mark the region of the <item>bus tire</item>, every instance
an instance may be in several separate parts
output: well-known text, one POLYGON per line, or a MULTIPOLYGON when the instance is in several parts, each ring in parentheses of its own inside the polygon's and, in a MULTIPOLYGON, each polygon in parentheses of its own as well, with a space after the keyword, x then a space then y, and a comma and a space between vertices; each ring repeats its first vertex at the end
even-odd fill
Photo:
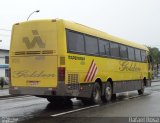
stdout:
POLYGON ((100 83, 95 82, 92 90, 91 102, 95 104, 100 104, 101 102, 101 88, 99 84, 100 83))
POLYGON ((138 94, 140 95, 144 94, 144 88, 145 90, 144 82, 142 82, 142 86, 141 89, 138 90, 138 94))
POLYGON ((115 101, 117 99, 116 94, 117 93, 113 94, 112 95, 112 99, 110 100, 115 101))
POLYGON ((84 105, 88 105, 93 103, 92 102, 91 100, 87 98, 85 98, 81 99, 81 100, 84 105))
POLYGON ((47 97, 47 100, 51 103, 55 104, 59 104, 60 105, 64 103, 68 100, 69 100, 69 99, 61 97, 47 97))
POLYGON ((53 101, 55 100, 51 97, 47 97, 47 101, 51 103, 55 102, 53 101))
POLYGON ((112 91, 112 87, 110 82, 107 82, 104 90, 104 94, 102 98, 103 102, 110 102, 112 98, 112 94, 113 96, 112 91))

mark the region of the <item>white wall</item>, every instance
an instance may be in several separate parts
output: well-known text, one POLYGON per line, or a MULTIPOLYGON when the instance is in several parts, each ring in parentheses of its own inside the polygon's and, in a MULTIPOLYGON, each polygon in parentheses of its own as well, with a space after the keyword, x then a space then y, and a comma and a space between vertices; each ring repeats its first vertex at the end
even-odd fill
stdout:
POLYGON ((5 77, 5 69, 3 68, 4 69, 0 68, 0 77, 5 77))
MULTIPOLYGON (((9 51, 4 50, 0 50, 0 65, 5 65, 5 56, 9 56, 9 51)), ((7 68, 0 68, 0 77, 5 77, 5 69, 7 68)))
POLYGON ((4 64, 5 62, 5 61, 4 57, 0 56, 0 64, 4 64))

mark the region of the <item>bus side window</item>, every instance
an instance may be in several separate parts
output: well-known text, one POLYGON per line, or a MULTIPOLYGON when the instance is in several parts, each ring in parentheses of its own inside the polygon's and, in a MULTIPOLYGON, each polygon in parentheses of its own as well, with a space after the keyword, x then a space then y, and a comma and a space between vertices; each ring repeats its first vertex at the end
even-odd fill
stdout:
POLYGON ((69 40, 67 40, 69 53, 70 52, 85 53, 84 43, 84 39, 83 34, 68 30, 67 31, 67 38, 69 40))
POLYGON ((142 62, 147 62, 147 58, 146 51, 142 50, 141 49, 141 54, 142 62))
POLYGON ((103 56, 109 56, 110 54, 110 49, 109 42, 105 40, 101 39, 99 41, 99 47, 100 55, 103 56))
POLYGON ((120 46, 120 55, 122 59, 128 59, 128 57, 127 46, 121 45, 120 46))
POLYGON ((117 43, 110 42, 110 52, 112 57, 120 58, 118 57, 120 57, 120 53, 119 44, 117 43))
POLYGON ((135 53, 134 48, 128 47, 128 59, 134 61, 135 59, 135 53))
POLYGON ((142 61, 140 51, 139 49, 135 49, 135 57, 136 61, 142 61))
POLYGON ((85 36, 85 43, 86 49, 86 53, 92 55, 99 55, 98 42, 98 38, 92 36, 86 35, 85 36))

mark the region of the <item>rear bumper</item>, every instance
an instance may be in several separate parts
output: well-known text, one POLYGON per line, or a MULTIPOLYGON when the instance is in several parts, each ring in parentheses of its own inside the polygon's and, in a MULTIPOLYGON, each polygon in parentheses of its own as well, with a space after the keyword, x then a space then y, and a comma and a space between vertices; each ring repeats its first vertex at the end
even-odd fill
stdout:
POLYGON ((53 89, 52 88, 48 88, 36 87, 10 87, 9 92, 10 94, 15 95, 47 95, 45 96, 49 95, 53 95, 54 93, 53 89))
POLYGON ((48 96, 57 96, 74 97, 82 97, 89 98, 91 97, 92 83, 91 85, 85 84, 80 85, 73 89, 71 86, 72 85, 67 85, 63 83, 65 82, 59 82, 58 86, 56 88, 48 87, 21 87, 23 86, 15 87, 11 86, 9 90, 9 93, 13 95, 28 95, 43 96, 43 97, 48 96), (82 88, 84 89, 79 89, 82 88))

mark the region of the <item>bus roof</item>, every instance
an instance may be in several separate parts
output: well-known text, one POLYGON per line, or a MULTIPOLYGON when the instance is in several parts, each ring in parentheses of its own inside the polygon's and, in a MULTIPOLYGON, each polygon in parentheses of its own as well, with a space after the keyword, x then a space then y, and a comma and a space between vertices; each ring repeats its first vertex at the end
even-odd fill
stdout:
MULTIPOLYGON (((136 43, 132 41, 130 41, 114 36, 111 35, 102 31, 86 26, 75 22, 62 19, 51 19, 53 20, 47 19, 44 19, 40 20, 32 20, 24 22, 21 23, 25 23, 30 22, 45 21, 51 21, 55 22, 56 21, 61 22, 63 23, 65 28, 70 29, 74 31, 75 31, 83 33, 97 37, 108 40, 122 44, 133 47, 140 49, 142 49, 148 51, 148 48, 146 46, 136 43)), ((17 24, 19 24, 18 22, 17 24)))
POLYGON ((148 48, 145 46, 134 42, 119 38, 115 36, 113 36, 111 35, 96 29, 90 27, 84 26, 86 25, 79 24, 75 22, 65 20, 61 19, 57 19, 57 21, 62 21, 64 24, 65 28, 80 32, 90 35, 95 36, 100 38, 109 40, 115 42, 126 45, 140 49, 147 50, 148 52, 148 48))

